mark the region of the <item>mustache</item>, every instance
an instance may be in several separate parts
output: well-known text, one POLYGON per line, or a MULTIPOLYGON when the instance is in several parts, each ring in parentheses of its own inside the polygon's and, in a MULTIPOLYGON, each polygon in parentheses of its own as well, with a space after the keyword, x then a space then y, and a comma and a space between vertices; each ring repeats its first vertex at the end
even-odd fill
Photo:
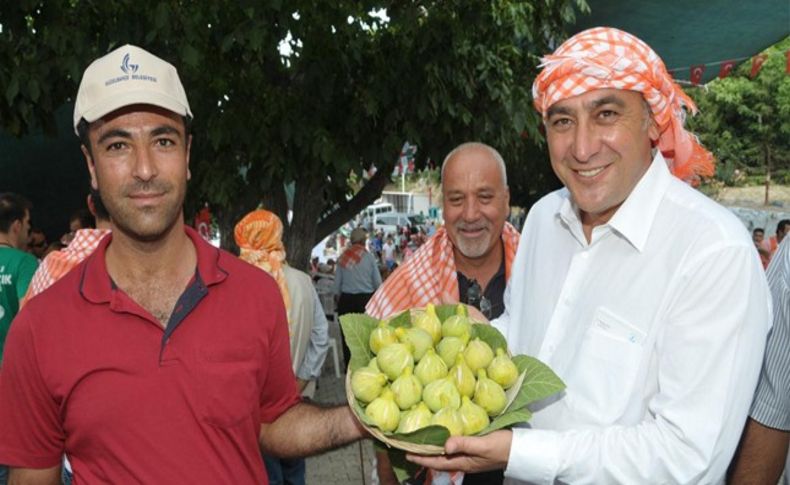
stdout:
POLYGON ((168 192, 172 189, 172 184, 166 182, 161 180, 153 180, 149 181, 136 181, 125 186, 122 195, 127 196, 131 194, 138 194, 142 193, 151 194, 160 194, 168 192))
POLYGON ((455 223, 455 228, 458 230, 476 231, 477 230, 490 230, 490 224, 485 221, 479 222, 468 223, 463 221, 459 221, 455 223))

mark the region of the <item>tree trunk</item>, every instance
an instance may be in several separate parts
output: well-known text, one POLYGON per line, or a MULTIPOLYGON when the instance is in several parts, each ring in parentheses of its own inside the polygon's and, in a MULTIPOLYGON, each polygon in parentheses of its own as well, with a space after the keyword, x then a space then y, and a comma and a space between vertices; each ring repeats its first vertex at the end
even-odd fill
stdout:
POLYGON ((323 219, 320 222, 315 233, 314 244, 316 244, 358 214, 366 207, 380 197, 385 187, 390 181, 390 175, 392 171, 392 165, 388 164, 379 169, 374 175, 353 198, 339 205, 336 209, 323 219))
POLYGON ((287 232, 284 236, 288 261, 291 266, 302 271, 308 271, 311 254, 316 241, 317 224, 325 204, 321 179, 317 177, 308 178, 304 180, 297 181, 295 187, 293 209, 293 218, 287 232))
POLYGON ((235 243, 234 232, 235 226, 242 217, 257 207, 260 201, 260 198, 256 191, 249 188, 236 200, 227 207, 217 211, 216 215, 220 233, 220 247, 235 254, 238 254, 238 249, 235 243))

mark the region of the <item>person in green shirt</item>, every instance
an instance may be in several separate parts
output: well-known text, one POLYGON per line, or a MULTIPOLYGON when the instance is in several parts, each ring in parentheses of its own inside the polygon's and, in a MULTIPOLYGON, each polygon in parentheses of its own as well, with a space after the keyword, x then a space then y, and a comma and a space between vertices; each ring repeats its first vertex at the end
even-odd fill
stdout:
POLYGON ((30 281, 38 266, 38 260, 32 255, 24 251, 27 246, 30 228, 30 211, 32 207, 30 202, 22 196, 12 193, 0 193, 0 364, 2 360, 2 352, 5 339, 12 321, 19 309, 19 301, 25 294, 30 281))

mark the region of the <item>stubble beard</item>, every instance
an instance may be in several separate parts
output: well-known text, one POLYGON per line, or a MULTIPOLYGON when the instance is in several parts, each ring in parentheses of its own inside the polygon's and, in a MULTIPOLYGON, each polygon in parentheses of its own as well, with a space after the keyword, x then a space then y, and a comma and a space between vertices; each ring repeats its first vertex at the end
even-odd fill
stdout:
POLYGON ((131 193, 133 188, 138 188, 141 184, 123 188, 119 197, 106 197, 99 182, 99 194, 109 214, 113 228, 133 240, 141 242, 155 242, 164 238, 178 221, 182 213, 185 194, 185 188, 179 189, 170 184, 162 183, 156 183, 153 188, 158 191, 166 191, 165 199, 175 191, 178 192, 175 200, 166 203, 158 207, 149 207, 138 209, 124 202, 128 201, 125 194, 131 193))

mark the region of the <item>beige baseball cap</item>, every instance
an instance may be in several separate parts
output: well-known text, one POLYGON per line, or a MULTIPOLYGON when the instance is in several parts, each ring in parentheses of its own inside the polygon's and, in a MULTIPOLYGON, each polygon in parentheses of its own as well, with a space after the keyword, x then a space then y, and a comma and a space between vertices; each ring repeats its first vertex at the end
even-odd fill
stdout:
POLYGON ((94 61, 84 72, 77 95, 73 119, 75 134, 81 118, 91 123, 120 108, 135 104, 148 104, 163 108, 183 116, 193 118, 184 89, 174 66, 139 47, 127 44, 94 61))

